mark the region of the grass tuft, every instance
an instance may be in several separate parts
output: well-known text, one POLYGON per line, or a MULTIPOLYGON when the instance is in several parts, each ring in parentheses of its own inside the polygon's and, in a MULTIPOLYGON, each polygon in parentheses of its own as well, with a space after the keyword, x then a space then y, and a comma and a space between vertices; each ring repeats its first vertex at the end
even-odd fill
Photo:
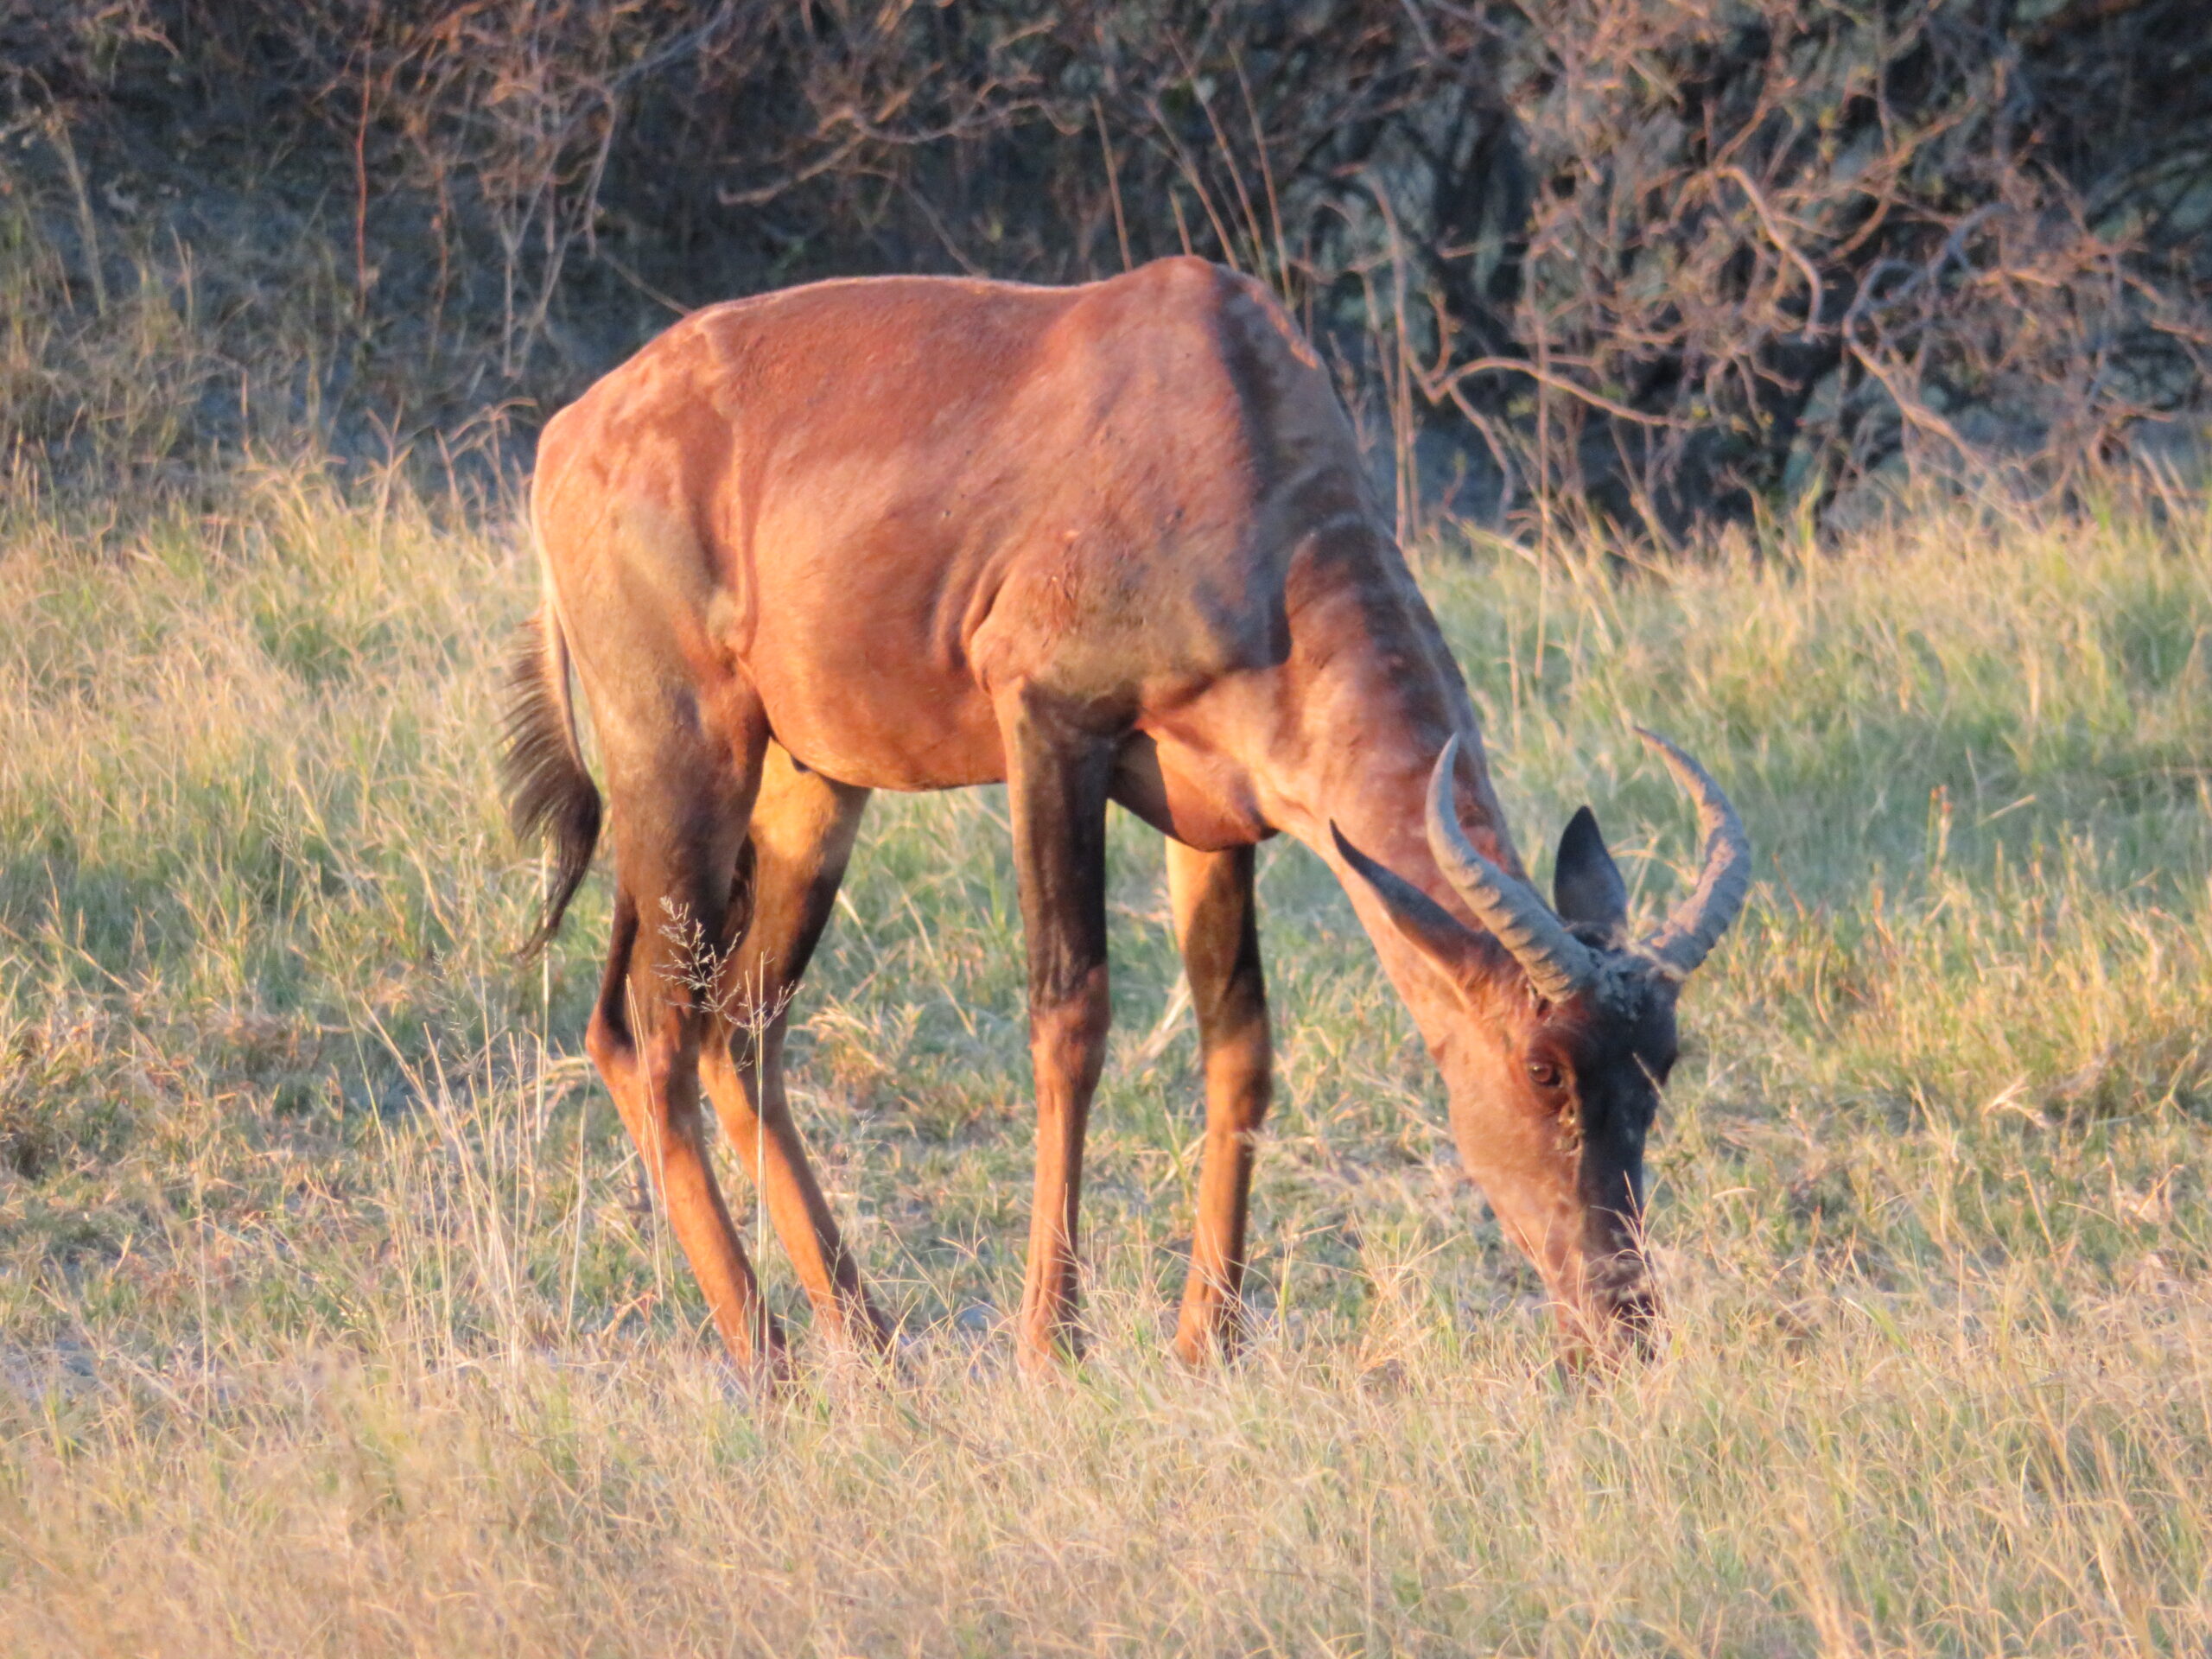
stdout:
MULTIPOLYGON (((2203 1193, 2212 1092, 2211 518, 2119 504, 2082 518, 1999 521, 1935 505, 1830 550, 1783 543, 1664 571, 1623 569, 1598 550, 1535 562, 1492 543, 1427 560, 1425 581, 1473 685, 1515 829, 1538 863, 1577 804, 1594 804, 1646 915, 1662 912, 1695 859, 1688 810, 1630 729, 1649 723, 1700 756, 1743 809, 1761 871, 1745 918, 1695 981, 1657 1154, 1656 1235, 1670 1319, 1653 1365, 1570 1386, 1549 1370, 1533 1281, 1452 1172, 1437 1082, 1326 873, 1294 847, 1263 850, 1261 902, 1284 1080, 1258 1178, 1255 1351, 1226 1376, 1193 1381, 1163 1357, 1200 1126, 1190 1022, 1166 1014, 1176 968, 1155 840, 1125 819, 1113 828, 1116 1039, 1096 1121, 1086 1213, 1096 1357, 1059 1383, 1021 1381, 998 1319, 1017 1299, 1029 1152, 1016 902, 998 792, 878 800, 798 1017, 793 1090, 835 1203, 912 1342, 887 1382, 824 1357, 776 1399, 736 1390, 579 1045, 607 918, 603 877, 587 883, 542 982, 507 954, 532 924, 541 872, 500 825, 497 657, 532 596, 522 538, 385 482, 342 492, 315 467, 271 465, 118 522, 40 499, 0 512, 0 1628, 21 1651, 561 1651, 1923 1654, 2170 1652, 2212 1642, 2212 1238, 2203 1193)), ((804 1323, 787 1268, 769 1249, 770 1296, 804 1323)))

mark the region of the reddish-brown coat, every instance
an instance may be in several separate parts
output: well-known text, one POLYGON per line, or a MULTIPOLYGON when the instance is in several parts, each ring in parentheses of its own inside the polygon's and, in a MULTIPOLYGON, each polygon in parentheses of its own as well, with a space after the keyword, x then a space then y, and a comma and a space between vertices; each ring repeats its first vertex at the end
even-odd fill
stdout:
MULTIPOLYGON (((1201 1015, 1209 1101, 1207 1165, 1180 1346, 1193 1357, 1233 1330, 1252 1137, 1269 1092, 1264 1003, 1251 929, 1250 845, 1283 831, 1310 846, 1342 875, 1388 969, 1444 1068, 1462 1158, 1575 1322, 1637 1302, 1641 1269, 1624 1227, 1592 1221, 1580 1130, 1563 1135, 1560 1105, 1529 1083, 1528 1057, 1537 1041, 1589 1051, 1591 1009, 1561 1009, 1560 1021, 1440 871, 1422 829, 1431 768, 1450 737, 1460 738, 1459 820, 1481 853, 1521 874, 1454 663, 1383 522, 1328 375, 1280 306, 1254 282, 1190 258, 1060 290, 934 278, 884 278, 814 285, 695 313, 607 376, 548 425, 533 499, 555 620, 520 715, 518 772, 546 766, 546 799, 591 787, 571 760, 554 756, 543 711, 571 651, 607 763, 621 901, 646 919, 627 944, 620 938, 593 1034, 626 1120, 650 1128, 696 1086, 685 1075, 698 1031, 726 1043, 727 1007, 664 990, 654 919, 668 906, 696 916, 724 953, 721 972, 820 930, 865 793, 1009 781, 1030 953, 1041 1160, 1021 1338, 1026 1355, 1071 1336, 1083 1121, 1105 1042, 1103 843, 1096 826, 1108 794, 1188 849, 1175 865, 1179 926, 1201 1015), (1352 867, 1333 831, 1451 918, 1457 934, 1409 932, 1387 893, 1352 867), (833 850, 766 878, 744 861, 786 817, 833 850), (1582 1281, 1592 1238, 1638 1267, 1637 1287, 1595 1302, 1582 1281), (624 1002, 657 1033, 642 1052, 624 1002)), ((711 1215, 676 1217, 734 1350, 762 1325, 742 1251, 711 1215)), ((851 1281, 828 1213, 785 1193, 786 1243, 817 1262, 817 1306, 881 1324, 851 1281)), ((1604 1064, 1662 1071, 1672 1058, 1671 992, 1650 1030, 1599 1032, 1604 1064)), ((804 952, 761 975, 780 999, 795 982, 804 952)), ((779 1060, 759 1084, 780 1101, 779 1060)))

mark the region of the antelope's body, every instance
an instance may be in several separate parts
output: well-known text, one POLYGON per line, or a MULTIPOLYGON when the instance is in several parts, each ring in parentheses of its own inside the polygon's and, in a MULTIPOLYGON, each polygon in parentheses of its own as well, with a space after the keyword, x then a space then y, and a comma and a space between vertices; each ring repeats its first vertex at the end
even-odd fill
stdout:
POLYGON ((1621 994, 1666 976, 1615 969, 1605 996, 1535 990, 1550 961, 1617 946, 1618 916, 1531 948, 1465 861, 1508 887, 1522 880, 1459 675, 1374 505, 1342 406, 1308 345, 1262 289, 1189 258, 1065 290, 924 277, 841 281, 708 308, 677 324, 555 418, 543 435, 532 499, 550 605, 519 679, 511 765, 519 817, 555 824, 563 868, 549 931, 591 857, 599 804, 568 721, 571 658, 601 747, 616 855, 615 938, 588 1045, 654 1177, 726 1341, 741 1359, 775 1338, 703 1152, 700 1080, 765 1195, 822 1320, 882 1333, 808 1166, 781 1085, 782 1010, 827 918, 868 792, 1007 782, 1027 934, 1040 1140, 1020 1341, 1033 1358, 1071 1330, 1083 1126, 1107 1037, 1103 810, 1116 798, 1168 836, 1170 886, 1205 1057, 1209 1128, 1179 1347, 1192 1358, 1234 1329, 1253 1138, 1268 1100, 1268 1038, 1252 904, 1252 846, 1277 831, 1301 839, 1336 868, 1450 1082, 1461 1155, 1579 1326, 1638 1318, 1646 1296, 1635 1237, 1643 1122, 1592 1164, 1590 1126, 1527 1107, 1529 1041, 1595 1044, 1612 1068, 1661 1076, 1672 1058, 1672 995, 1621 994), (1448 832, 1424 802, 1440 777, 1448 832))

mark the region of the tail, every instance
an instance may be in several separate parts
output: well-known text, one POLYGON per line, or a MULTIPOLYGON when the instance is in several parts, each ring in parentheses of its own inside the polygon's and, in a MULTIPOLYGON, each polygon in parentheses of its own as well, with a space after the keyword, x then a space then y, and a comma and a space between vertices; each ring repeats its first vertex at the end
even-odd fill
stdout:
POLYGON ((601 823, 601 796, 584 763, 579 745, 569 687, 569 655, 567 640, 549 590, 545 603, 523 626, 509 670, 505 738, 501 772, 514 833, 524 841, 550 833, 556 861, 540 925, 519 953, 524 962, 534 959, 556 936, 569 903, 592 861, 601 823))

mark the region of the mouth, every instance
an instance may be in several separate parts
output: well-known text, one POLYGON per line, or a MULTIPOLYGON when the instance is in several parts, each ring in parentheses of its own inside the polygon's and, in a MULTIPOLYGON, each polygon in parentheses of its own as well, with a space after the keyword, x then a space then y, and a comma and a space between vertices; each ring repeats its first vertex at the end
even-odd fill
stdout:
POLYGON ((1608 1259, 1585 1266, 1578 1294, 1559 1295, 1554 1302, 1564 1357, 1574 1369, 1649 1359, 1656 1352, 1662 1313, 1657 1294, 1640 1253, 1624 1250, 1608 1259))
POLYGON ((1648 1358, 1655 1352, 1662 1315, 1656 1295, 1647 1281, 1629 1292, 1612 1296, 1602 1309, 1603 1327, 1616 1347, 1638 1359, 1648 1358))

